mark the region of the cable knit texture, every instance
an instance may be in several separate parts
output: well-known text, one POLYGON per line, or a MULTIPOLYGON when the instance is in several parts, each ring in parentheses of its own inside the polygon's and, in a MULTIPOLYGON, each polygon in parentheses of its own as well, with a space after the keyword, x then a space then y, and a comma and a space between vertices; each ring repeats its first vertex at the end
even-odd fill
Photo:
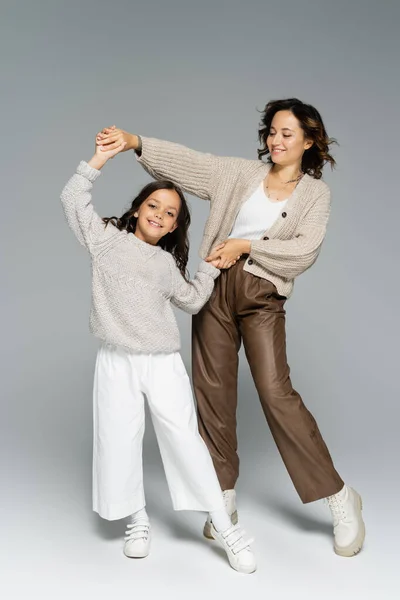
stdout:
POLYGON ((214 286, 214 280, 221 272, 203 260, 194 279, 188 283, 182 276, 171 254, 156 246, 145 243, 132 234, 119 230, 110 223, 107 227, 92 206, 91 189, 100 172, 82 161, 62 192, 61 199, 68 224, 80 242, 90 253, 92 265, 92 302, 90 320, 90 330, 99 339, 137 353, 170 353, 180 350, 180 338, 172 304, 192 314, 198 313, 210 296, 214 286))
MULTIPOLYGON (((189 193, 209 201, 211 205, 200 250, 200 257, 206 258, 214 246, 226 240, 231 232, 237 216, 242 205, 250 197, 267 174, 271 165, 258 160, 251 160, 228 157, 221 157, 195 151, 178 144, 146 137, 142 137, 142 153, 137 159, 151 176, 157 179, 165 178, 170 179, 189 193)), ((273 226, 263 235, 269 238, 251 241, 251 252, 244 266, 245 270, 257 276, 271 281, 281 295, 288 297, 292 294, 295 277, 311 267, 317 258, 325 235, 330 209, 330 190, 324 181, 317 180, 306 174, 301 180, 273 226)))

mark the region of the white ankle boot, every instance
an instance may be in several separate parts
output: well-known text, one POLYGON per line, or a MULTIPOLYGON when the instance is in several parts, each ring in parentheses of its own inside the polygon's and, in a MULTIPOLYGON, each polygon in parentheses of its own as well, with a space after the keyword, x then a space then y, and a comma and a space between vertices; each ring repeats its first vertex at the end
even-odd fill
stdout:
POLYGON ((227 555, 230 564, 233 569, 241 573, 249 574, 254 572, 257 568, 255 558, 250 546, 253 540, 246 540, 244 536, 245 532, 241 529, 239 525, 233 525, 228 529, 222 532, 217 531, 211 522, 211 532, 212 536, 224 549, 227 555))
POLYGON ((365 526, 362 517, 362 501, 360 495, 353 489, 345 485, 343 489, 338 493, 326 499, 332 514, 334 529, 334 550, 339 556, 350 557, 358 553, 362 548, 365 536, 365 526))
POLYGON ((151 542, 151 535, 150 522, 144 518, 134 520, 131 524, 127 524, 127 528, 124 547, 124 554, 130 558, 143 558, 149 555, 151 542))
MULTIPOLYGON (((233 525, 236 525, 238 522, 238 516, 236 506, 236 493, 234 489, 229 490, 225 490, 223 493, 224 501, 226 510, 230 518, 233 525)), ((214 539, 211 523, 210 515, 208 515, 203 531, 204 536, 209 539, 214 539)))

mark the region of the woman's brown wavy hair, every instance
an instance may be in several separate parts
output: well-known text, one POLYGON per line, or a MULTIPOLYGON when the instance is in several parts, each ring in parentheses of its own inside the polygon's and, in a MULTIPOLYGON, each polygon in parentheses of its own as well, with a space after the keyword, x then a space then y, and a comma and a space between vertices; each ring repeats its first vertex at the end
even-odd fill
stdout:
POLYGON ((106 225, 110 222, 120 230, 125 230, 129 233, 134 233, 136 229, 137 219, 134 214, 150 195, 157 190, 164 189, 176 191, 180 198, 180 207, 177 220, 177 227, 172 233, 168 233, 159 240, 158 245, 166 251, 172 254, 179 269, 183 277, 188 280, 187 267, 189 252, 188 230, 190 225, 191 219, 189 210, 186 199, 181 189, 172 182, 168 180, 158 180, 148 184, 143 188, 132 202, 131 206, 120 218, 114 217, 106 217, 102 220, 106 225))
MULTIPOLYGON (((258 151, 258 158, 261 160, 264 155, 269 155, 267 144, 267 140, 270 130, 273 118, 278 111, 289 110, 298 120, 304 132, 305 137, 313 142, 312 146, 304 152, 301 166, 302 172, 306 173, 316 179, 320 179, 322 175, 322 169, 326 163, 330 163, 332 169, 336 163, 328 148, 337 141, 328 137, 321 115, 313 106, 304 103, 296 98, 287 99, 270 101, 265 107, 262 116, 258 135, 261 147, 258 151)), ((267 161, 272 162, 270 155, 267 161)))

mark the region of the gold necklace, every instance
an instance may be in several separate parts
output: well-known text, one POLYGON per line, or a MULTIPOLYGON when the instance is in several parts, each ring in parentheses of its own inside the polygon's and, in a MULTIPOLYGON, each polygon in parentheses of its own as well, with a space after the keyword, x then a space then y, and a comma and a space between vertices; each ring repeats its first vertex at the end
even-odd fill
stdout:
MULTIPOLYGON (((279 180, 281 184, 285 187, 287 185, 291 183, 296 183, 296 184, 301 180, 305 173, 301 172, 300 173, 296 178, 283 182, 279 180)), ((265 188, 267 193, 267 197, 271 197, 269 193, 268 181, 270 172, 269 174, 268 172, 267 178, 265 180, 265 188)))
POLYGON ((281 182, 285 185, 289 184, 290 183, 297 182, 302 178, 303 174, 304 173, 300 173, 296 178, 289 180, 285 182, 281 182))

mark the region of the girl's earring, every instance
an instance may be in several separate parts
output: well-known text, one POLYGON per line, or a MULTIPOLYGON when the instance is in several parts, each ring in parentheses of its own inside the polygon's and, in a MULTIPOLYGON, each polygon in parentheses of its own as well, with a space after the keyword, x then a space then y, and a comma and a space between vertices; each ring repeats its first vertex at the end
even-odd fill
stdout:
POLYGON ((136 211, 134 214, 135 219, 136 218, 138 218, 138 214, 136 211))

